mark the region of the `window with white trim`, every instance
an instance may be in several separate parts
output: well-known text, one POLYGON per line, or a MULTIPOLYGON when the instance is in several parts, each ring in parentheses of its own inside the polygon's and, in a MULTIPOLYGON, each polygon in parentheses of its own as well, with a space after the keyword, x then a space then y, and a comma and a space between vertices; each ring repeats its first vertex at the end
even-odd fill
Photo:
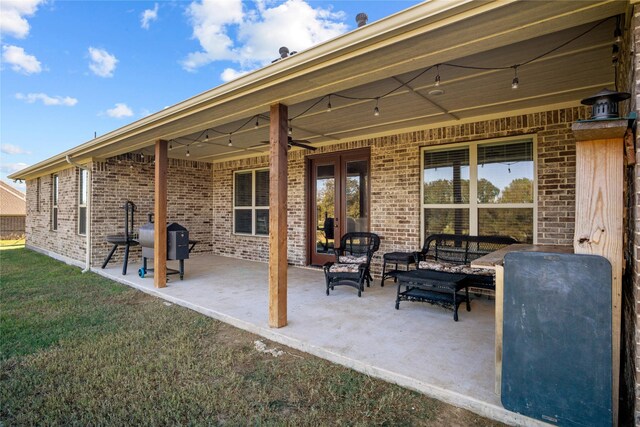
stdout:
POLYGON ((58 174, 52 174, 52 200, 51 223, 51 230, 58 230, 58 210, 59 188, 59 178, 58 174))
POLYGON ((78 235, 86 235, 87 229, 87 213, 88 181, 88 171, 80 168, 78 178, 79 176, 78 189, 79 190, 78 197, 78 235))
POLYGON ((522 242, 534 243, 536 226, 536 207, 535 142, 532 138, 485 141, 441 147, 424 147, 422 154, 422 238, 434 233, 468 234, 473 235, 508 235, 522 242))
POLYGON ((269 169, 259 169, 253 170, 238 171, 234 172, 234 202, 233 206, 234 214, 234 222, 233 229, 235 234, 239 234, 267 236, 269 232, 269 169))

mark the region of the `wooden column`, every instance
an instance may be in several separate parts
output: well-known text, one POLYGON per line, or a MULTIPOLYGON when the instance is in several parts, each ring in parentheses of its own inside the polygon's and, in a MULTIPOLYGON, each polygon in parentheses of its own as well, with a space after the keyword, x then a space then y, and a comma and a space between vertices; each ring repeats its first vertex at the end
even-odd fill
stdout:
POLYGON ((614 121, 586 122, 573 123, 572 129, 576 138, 576 202, 574 248, 575 254, 586 254, 599 255, 608 259, 612 266, 612 385, 613 423, 617 426, 619 387, 621 324, 621 302, 623 251, 623 225, 624 137, 628 124, 626 119, 614 121))
POLYGON ((287 126, 288 112, 287 106, 282 104, 273 104, 270 109, 270 184, 269 193, 270 197, 269 224, 269 326, 279 328, 287 325, 287 184, 287 168, 288 130, 287 126))
POLYGON ((157 140, 155 147, 155 178, 154 211, 154 284, 156 288, 166 288, 167 244, 167 232, 166 228, 167 216, 167 180, 168 158, 168 143, 164 140, 157 140))

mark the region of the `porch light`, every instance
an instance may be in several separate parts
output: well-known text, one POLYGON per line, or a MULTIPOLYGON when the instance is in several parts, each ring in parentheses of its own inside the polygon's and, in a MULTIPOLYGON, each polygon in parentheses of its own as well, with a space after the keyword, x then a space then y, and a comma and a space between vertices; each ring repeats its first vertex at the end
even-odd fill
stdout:
POLYGON ((435 87, 439 87, 441 82, 441 78, 439 72, 439 65, 436 65, 436 67, 437 73, 435 77, 435 81, 434 85, 435 87))
POLYGON ((374 116, 378 117, 380 114, 379 108, 378 106, 379 98, 376 98, 376 105, 374 109, 374 116))
POLYGON ((186 157, 189 157, 190 156, 190 152, 188 147, 187 146, 186 157))
POLYGON ((619 114, 618 105, 619 102, 630 98, 630 93, 622 92, 616 92, 605 88, 595 95, 580 101, 584 105, 592 105, 592 115, 590 120, 615 119, 620 118, 619 114))
POLYGON ((231 147, 232 147, 233 143, 232 145, 231 133, 229 136, 228 142, 228 146, 231 147))

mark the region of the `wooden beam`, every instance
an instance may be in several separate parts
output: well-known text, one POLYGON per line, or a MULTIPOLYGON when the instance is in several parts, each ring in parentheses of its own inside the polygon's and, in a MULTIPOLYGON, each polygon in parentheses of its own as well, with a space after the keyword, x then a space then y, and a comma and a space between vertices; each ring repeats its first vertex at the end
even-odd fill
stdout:
POLYGON ((621 123, 613 122, 586 122, 573 124, 573 130, 577 140, 576 147, 576 210, 574 248, 576 254, 602 255, 610 261, 612 269, 612 383, 613 425, 617 425, 620 365, 622 282, 624 224, 623 226, 624 137, 627 125, 626 120, 621 123), (598 139, 588 140, 590 136, 598 139))
POLYGON ((270 110, 270 182, 269 195, 270 199, 269 222, 269 326, 279 328, 287 325, 287 184, 287 165, 288 135, 287 131, 288 107, 282 104, 272 104, 270 110))
POLYGON ((156 288, 166 288, 167 248, 167 231, 166 227, 167 217, 167 181, 168 159, 168 142, 164 140, 158 140, 155 145, 155 179, 154 212, 154 284, 156 288))

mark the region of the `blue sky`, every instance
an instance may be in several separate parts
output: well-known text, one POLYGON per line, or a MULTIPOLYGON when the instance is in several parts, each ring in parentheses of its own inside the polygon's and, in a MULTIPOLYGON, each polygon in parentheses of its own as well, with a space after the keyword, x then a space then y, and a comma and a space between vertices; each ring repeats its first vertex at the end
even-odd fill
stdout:
POLYGON ((24 191, 24 185, 9 182, 7 175, 92 139, 94 134, 101 135, 267 64, 277 57, 280 46, 301 50, 356 28, 355 15, 366 11, 370 23, 421 2, 417 0, 364 1, 297 0, 93 1, 29 0, 0 0, 0 178, 24 191))

